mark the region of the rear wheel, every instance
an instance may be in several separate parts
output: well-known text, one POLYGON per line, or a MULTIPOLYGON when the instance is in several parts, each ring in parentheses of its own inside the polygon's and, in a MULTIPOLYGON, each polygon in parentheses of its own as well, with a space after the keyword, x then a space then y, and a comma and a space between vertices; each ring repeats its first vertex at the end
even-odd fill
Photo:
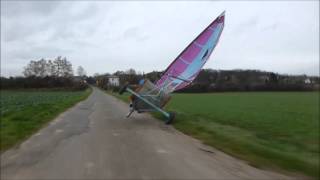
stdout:
POLYGON ((173 121, 175 117, 175 113, 173 112, 169 112, 169 116, 165 122, 165 124, 171 124, 173 121))
POLYGON ((125 92, 127 87, 128 87, 129 84, 127 83, 125 84, 120 88, 119 93, 121 95, 125 92))

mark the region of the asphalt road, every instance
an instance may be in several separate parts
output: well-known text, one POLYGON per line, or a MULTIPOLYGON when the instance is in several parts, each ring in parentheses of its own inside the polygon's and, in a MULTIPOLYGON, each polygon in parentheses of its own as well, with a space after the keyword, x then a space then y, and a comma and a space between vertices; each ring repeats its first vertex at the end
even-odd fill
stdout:
POLYGON ((86 101, 81 102, 58 117, 48 125, 17 147, 5 152, 1 156, 1 179, 291 179, 291 177, 281 174, 252 167, 245 162, 234 158, 222 152, 204 145, 192 138, 183 134, 146 114, 134 114, 130 119, 124 118, 129 109, 126 104, 105 93, 95 87, 93 92, 86 101))

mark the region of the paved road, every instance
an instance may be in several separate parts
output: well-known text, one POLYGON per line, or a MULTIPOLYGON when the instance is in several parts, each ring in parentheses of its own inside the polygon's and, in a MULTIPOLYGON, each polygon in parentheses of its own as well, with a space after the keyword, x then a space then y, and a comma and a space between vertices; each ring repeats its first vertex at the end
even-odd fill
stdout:
POLYGON ((129 120, 124 117, 128 110, 127 105, 95 88, 88 99, 78 104, 61 115, 18 147, 1 154, 1 179, 119 179, 234 179, 290 179, 290 177, 273 172, 257 169, 248 165, 244 162, 229 156, 217 150, 203 145, 196 140, 181 133, 146 114, 134 114, 129 120))

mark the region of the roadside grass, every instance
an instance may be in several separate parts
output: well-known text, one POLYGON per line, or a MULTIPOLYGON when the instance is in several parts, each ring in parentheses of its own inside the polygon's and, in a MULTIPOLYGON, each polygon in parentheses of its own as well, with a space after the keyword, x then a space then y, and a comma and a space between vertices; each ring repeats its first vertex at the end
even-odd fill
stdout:
MULTIPOLYGON (((237 93, 234 92, 230 93, 215 93, 193 94, 173 94, 173 98, 166 108, 166 110, 176 112, 176 118, 172 126, 185 133, 199 139, 204 143, 215 147, 225 152, 234 156, 248 161, 251 165, 262 168, 269 168, 279 170, 284 169, 288 171, 303 173, 307 175, 319 178, 319 92, 261 92, 237 93)), ((128 94, 121 96, 112 92, 111 94, 127 102, 128 94)), ((159 113, 152 113, 156 118, 164 119, 159 113)))
POLYGON ((0 146, 0 152, 3 152, 11 147, 18 144, 27 138, 42 127, 48 122, 64 111, 78 102, 87 98, 91 92, 91 87, 83 91, 54 91, 46 90, 42 91, 36 90, 31 91, 29 90, 10 91, 4 90, 0 91, 1 95, 0 101, 1 101, 0 113, 1 117, 0 126, 0 139, 1 137, 0 146))
POLYGON ((105 92, 113 96, 114 96, 119 99, 127 103, 131 102, 129 101, 129 97, 131 94, 127 92, 126 92, 121 95, 117 92, 113 92, 109 90, 102 90, 105 92))

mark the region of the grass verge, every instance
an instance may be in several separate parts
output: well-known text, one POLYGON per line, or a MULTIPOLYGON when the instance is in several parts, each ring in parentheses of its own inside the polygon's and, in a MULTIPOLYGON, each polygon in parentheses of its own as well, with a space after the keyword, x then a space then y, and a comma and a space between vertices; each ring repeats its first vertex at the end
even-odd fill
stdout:
POLYGON ((50 90, 42 91, 1 91, 1 104, 0 139, 1 137, 0 146, 0 152, 3 152, 11 147, 18 144, 27 138, 42 127, 48 122, 53 119, 58 115, 74 105, 79 102, 87 98, 90 94, 93 89, 89 88, 83 91, 48 91, 50 90))
MULTIPOLYGON (((176 112, 176 118, 173 124, 175 128, 202 141, 204 143, 215 147, 225 152, 234 156, 248 161, 251 165, 262 168, 269 168, 277 170, 283 170, 300 173, 319 178, 319 92, 252 92, 248 93, 219 93, 197 94, 174 94, 172 100, 165 109, 176 112)), ((121 96, 115 93, 107 92, 127 102, 128 102, 128 94, 121 96)), ((163 119, 160 113, 152 113, 156 118, 163 119)))

